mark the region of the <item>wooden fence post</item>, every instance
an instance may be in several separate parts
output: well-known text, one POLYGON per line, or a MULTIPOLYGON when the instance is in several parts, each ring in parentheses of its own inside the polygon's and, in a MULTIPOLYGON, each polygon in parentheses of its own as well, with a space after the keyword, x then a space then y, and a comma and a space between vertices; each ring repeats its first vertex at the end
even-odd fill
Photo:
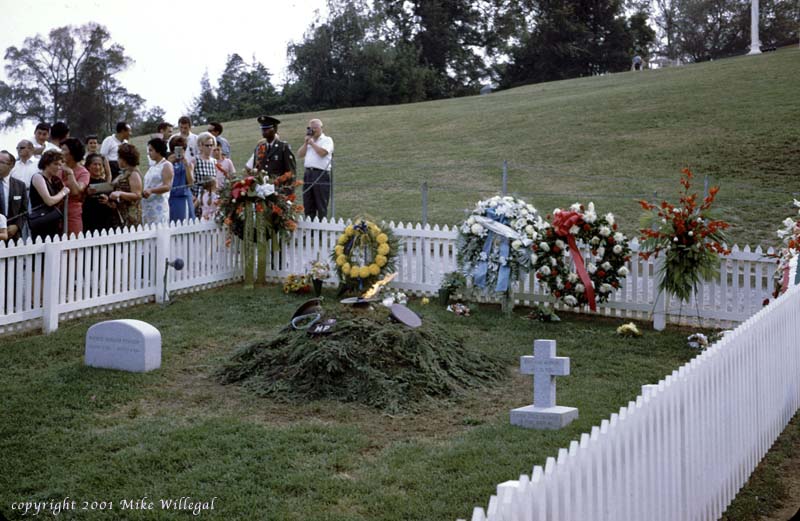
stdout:
MULTIPOLYGON (((165 289, 165 276, 167 268, 167 262, 170 256, 170 240, 171 236, 169 227, 166 225, 158 225, 156 236, 156 303, 165 303, 164 291, 165 289)), ((165 298, 168 300, 168 296, 165 298)))
POLYGON ((59 283, 60 270, 61 250, 58 245, 52 242, 45 243, 43 270, 44 278, 43 289, 43 333, 48 334, 58 329, 58 317, 59 283))

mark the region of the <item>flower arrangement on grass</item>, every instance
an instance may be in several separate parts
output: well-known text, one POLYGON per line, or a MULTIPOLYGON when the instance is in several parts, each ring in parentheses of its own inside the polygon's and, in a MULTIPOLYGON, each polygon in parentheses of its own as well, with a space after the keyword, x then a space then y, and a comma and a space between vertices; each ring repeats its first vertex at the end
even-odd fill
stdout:
POLYGON ((348 225, 338 239, 335 247, 330 257, 335 266, 338 277, 347 288, 360 290, 368 288, 378 280, 395 271, 395 266, 400 244, 389 227, 382 228, 373 222, 362 219, 357 219, 355 224, 348 225))
POLYGON ((298 294, 304 294, 311 291, 311 277, 307 274, 290 274, 286 279, 283 286, 283 292, 287 294, 293 293, 298 294))
POLYGON ((598 215, 593 202, 585 206, 576 202, 567 210, 555 209, 549 222, 542 221, 539 228, 540 240, 530 248, 533 252, 531 256, 537 279, 558 300, 571 307, 578 307, 589 304, 591 310, 596 310, 596 302, 606 302, 613 292, 620 288, 623 280, 628 275, 628 269, 625 265, 630 259, 631 252, 627 237, 619 231, 613 214, 598 215), (578 245, 579 241, 589 247, 590 258, 585 262, 578 245))
POLYGON ((538 238, 537 229, 540 218, 536 209, 522 200, 509 196, 496 196, 478 202, 470 215, 459 227, 459 236, 457 260, 461 272, 467 275, 472 275, 474 285, 479 289, 489 288, 497 292, 507 292, 510 284, 519 280, 521 273, 530 271, 531 265, 530 246, 538 238))
POLYGON ((331 269, 329 264, 318 259, 311 262, 310 267, 309 273, 310 277, 314 280, 319 280, 323 281, 329 279, 331 274, 331 269))
POLYGON ((264 170, 238 176, 234 174, 222 188, 220 192, 219 203, 220 210, 216 218, 217 222, 226 226, 230 233, 240 238, 244 237, 245 219, 245 209, 249 206, 255 210, 256 217, 254 226, 258 228, 258 223, 262 222, 267 231, 275 237, 282 238, 291 234, 296 228, 298 218, 304 213, 301 205, 294 204, 296 197, 292 190, 303 183, 294 181, 290 171, 272 181, 264 170))
MULTIPOLYGON (((778 268, 773 276, 774 286, 773 297, 777 298, 788 289, 789 283, 790 262, 800 251, 800 219, 788 217, 782 222, 783 227, 776 232, 783 245, 774 253, 768 255, 777 259, 778 268)), ((800 208, 800 201, 793 200, 794 207, 800 208)), ((797 214, 800 215, 800 209, 797 214)))
POLYGON ((616 330, 616 334, 625 337, 641 337, 642 333, 634 322, 630 322, 619 326, 616 330))
POLYGON ((717 275, 719 268, 719 254, 726 255, 731 251, 724 246, 725 236, 724 230, 730 227, 728 223, 717 218, 711 208, 719 189, 716 185, 709 190, 709 195, 698 204, 698 193, 690 193, 693 174, 689 169, 683 169, 680 182, 682 189, 678 206, 663 200, 659 205, 640 200, 641 207, 647 211, 641 222, 642 227, 640 231, 642 238, 640 256, 645 259, 664 253, 665 260, 659 272, 659 290, 675 296, 686 302, 696 290, 701 280, 708 280, 717 275))

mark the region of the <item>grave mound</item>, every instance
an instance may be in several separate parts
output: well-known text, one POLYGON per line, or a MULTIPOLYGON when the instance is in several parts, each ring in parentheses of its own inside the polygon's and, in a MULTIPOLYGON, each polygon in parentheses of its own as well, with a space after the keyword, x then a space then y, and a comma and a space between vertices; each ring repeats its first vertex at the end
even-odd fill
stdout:
POLYGON ((389 412, 411 411, 429 399, 445 399, 457 396, 470 389, 481 388, 498 380, 506 373, 502 362, 465 343, 463 339, 430 317, 425 317, 421 327, 413 329, 390 320, 388 310, 380 306, 372 310, 353 310, 337 305, 335 316, 337 320, 334 331, 325 335, 311 336, 305 331, 287 327, 268 338, 240 346, 218 373, 219 380, 224 384, 237 383, 258 395, 289 401, 325 399, 360 403, 389 412))

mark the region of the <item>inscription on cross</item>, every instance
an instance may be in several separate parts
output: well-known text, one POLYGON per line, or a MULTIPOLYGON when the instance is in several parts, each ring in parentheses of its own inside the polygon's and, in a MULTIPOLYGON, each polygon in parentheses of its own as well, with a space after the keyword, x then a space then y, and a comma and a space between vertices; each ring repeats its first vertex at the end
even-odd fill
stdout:
POLYGON ((556 386, 555 377, 570 375, 570 361, 568 357, 556 357, 556 342, 552 340, 534 340, 534 355, 520 357, 520 373, 533 376, 534 396, 534 401, 532 405, 515 409, 511 411, 510 419, 512 424, 528 428, 539 429, 558 429, 565 426, 578 417, 578 409, 556 405, 556 386))

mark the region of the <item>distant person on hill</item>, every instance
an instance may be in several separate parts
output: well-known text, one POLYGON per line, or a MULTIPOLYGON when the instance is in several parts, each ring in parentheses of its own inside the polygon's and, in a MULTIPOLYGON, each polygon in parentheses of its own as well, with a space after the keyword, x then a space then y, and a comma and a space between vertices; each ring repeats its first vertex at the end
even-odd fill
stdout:
POLYGON ((208 127, 208 132, 212 134, 216 139, 217 143, 220 145, 223 156, 230 158, 231 156, 231 150, 230 145, 226 138, 222 137, 223 127, 220 122, 209 122, 208 127))
POLYGON ((100 153, 108 160, 112 173, 112 177, 118 176, 121 170, 118 161, 118 148, 130 138, 131 128, 127 122, 122 121, 117 123, 116 128, 116 133, 105 138, 102 143, 100 153))
POLYGON ((199 151, 197 143, 197 134, 192 133, 192 124, 191 119, 187 116, 181 116, 178 121, 180 134, 186 140, 186 144, 188 155, 188 160, 194 163, 199 154, 199 151))
POLYGON ((641 56, 637 54, 633 57, 631 70, 634 71, 638 71, 642 69, 643 67, 643 61, 641 56))
POLYGON ((246 169, 254 171, 262 170, 267 172, 270 179, 274 180, 288 172, 292 173, 291 177, 285 180, 279 188, 280 192, 287 196, 294 194, 294 181, 296 177, 296 160, 289 144, 280 140, 277 134, 278 125, 281 121, 271 116, 260 116, 257 120, 261 127, 263 139, 258 142, 253 154, 246 164, 246 169))
POLYGON ((316 217, 320 219, 327 217, 327 208, 330 197, 331 183, 330 173, 334 144, 333 139, 323 133, 323 125, 320 119, 311 119, 307 128, 304 144, 298 149, 298 156, 304 159, 303 202, 305 215, 310 218, 316 217))

